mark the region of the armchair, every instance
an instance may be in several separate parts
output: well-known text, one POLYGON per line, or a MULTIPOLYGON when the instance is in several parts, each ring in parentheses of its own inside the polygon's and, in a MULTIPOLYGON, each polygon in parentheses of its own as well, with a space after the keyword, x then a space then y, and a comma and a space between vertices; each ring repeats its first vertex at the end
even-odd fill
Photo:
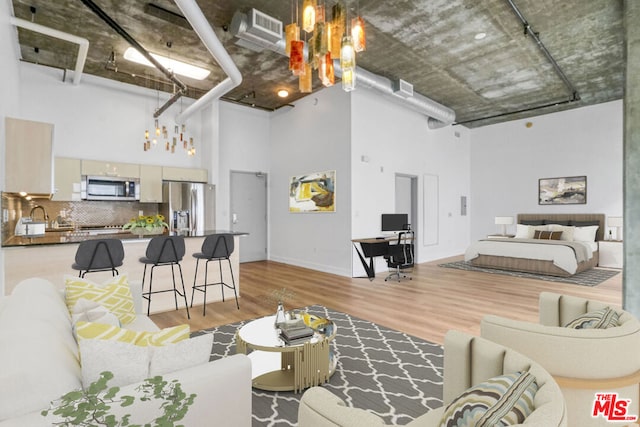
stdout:
MULTIPOLYGON (((565 404, 560 389, 549 373, 536 363, 514 351, 480 337, 476 337, 457 331, 449 331, 445 337, 444 358, 443 407, 432 410, 412 421, 406 426, 438 426, 448 404, 470 388, 498 375, 514 373, 520 371, 527 371, 533 375, 539 388, 533 400, 534 408, 521 425, 553 427, 558 426, 566 426, 565 404)), ((373 413, 362 409, 346 407, 345 402, 323 387, 312 387, 303 394, 299 408, 298 421, 300 427, 365 427, 386 426, 385 421, 373 413)))
POLYGON ((481 323, 481 336, 502 345, 512 348, 539 363, 552 375, 561 388, 567 403, 569 425, 581 427, 611 425, 604 416, 592 417, 596 393, 617 393, 620 399, 631 399, 626 414, 638 416, 640 369, 640 323, 636 317, 623 310, 617 310, 619 326, 606 329, 572 329, 563 326, 577 317, 607 307, 605 303, 572 296, 543 292, 539 298, 539 324, 508 319, 492 315, 486 316, 481 323))

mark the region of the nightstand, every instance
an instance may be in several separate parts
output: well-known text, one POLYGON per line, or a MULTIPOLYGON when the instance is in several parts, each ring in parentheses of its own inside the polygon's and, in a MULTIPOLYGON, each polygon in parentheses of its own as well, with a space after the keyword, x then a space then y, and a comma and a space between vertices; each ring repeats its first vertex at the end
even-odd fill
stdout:
POLYGON ((607 241, 598 241, 599 249, 599 261, 598 266, 603 267, 622 269, 623 267, 623 241, 611 240, 607 241))
POLYGON ((503 235, 499 234, 492 234, 487 236, 487 239, 492 239, 509 238, 513 238, 516 236, 512 234, 503 235))

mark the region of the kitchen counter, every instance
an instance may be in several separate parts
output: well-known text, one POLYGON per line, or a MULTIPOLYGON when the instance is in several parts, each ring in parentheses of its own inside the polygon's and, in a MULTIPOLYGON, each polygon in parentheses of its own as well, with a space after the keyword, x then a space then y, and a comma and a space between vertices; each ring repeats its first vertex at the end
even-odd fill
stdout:
MULTIPOLYGON (((42 237, 27 238, 23 237, 14 237, 1 248, 5 270, 0 272, 4 277, 4 294, 8 296, 19 282, 31 277, 40 277, 50 281, 63 290, 65 274, 77 277, 78 271, 71 268, 79 245, 79 241, 100 238, 117 238, 123 241, 125 256, 122 267, 117 268, 119 272, 128 276, 131 283, 141 283, 144 273, 144 264, 138 260, 145 255, 148 244, 153 236, 138 236, 116 228, 116 233, 106 234, 102 229, 101 234, 88 236, 77 236, 78 240, 68 239, 60 242, 60 232, 47 233, 42 237)), ((236 285, 240 296, 240 272, 239 255, 242 237, 247 232, 233 232, 225 230, 208 230, 197 235, 185 236, 185 255, 181 263, 181 267, 189 301, 192 293, 191 289, 195 275, 196 259, 191 255, 200 251, 206 235, 220 233, 229 233, 234 235, 235 250, 230 257, 236 285)), ((176 309, 172 291, 154 295, 151 307, 151 313, 176 309)), ((154 290, 172 289, 172 268, 161 268, 154 272, 154 290)), ((99 272, 86 275, 91 280, 99 284, 111 279, 111 272, 99 272)), ((221 301, 221 292, 206 292, 206 303, 221 301)), ((231 271, 227 263, 221 263, 225 283, 231 281, 231 271)), ((193 306, 203 304, 204 294, 196 293, 193 306)), ((203 280, 204 269, 198 271, 198 283, 203 280)))
MULTIPOLYGON (((152 236, 142 236, 118 229, 106 229, 94 230, 62 231, 47 231, 44 236, 35 237, 21 236, 11 236, 2 242, 2 247, 15 247, 32 246, 55 245, 73 243, 77 243, 86 240, 110 238, 116 238, 124 241, 135 240, 149 240, 152 236)), ((249 234, 245 232, 237 232, 226 230, 205 230, 204 232, 198 233, 181 233, 185 238, 196 237, 204 237, 211 234, 228 233, 237 236, 249 234)))

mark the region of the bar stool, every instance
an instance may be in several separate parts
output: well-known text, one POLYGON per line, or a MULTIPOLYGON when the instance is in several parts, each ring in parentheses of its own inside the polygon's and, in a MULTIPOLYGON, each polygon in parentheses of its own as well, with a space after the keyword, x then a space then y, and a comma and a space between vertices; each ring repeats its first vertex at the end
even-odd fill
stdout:
POLYGON ((237 292, 230 257, 234 250, 234 235, 226 233, 213 234, 206 237, 204 241, 200 252, 192 254, 197 259, 193 285, 192 290, 191 307, 193 306, 194 294, 196 290, 204 292, 203 317, 206 312, 206 291, 208 286, 221 285, 222 297, 224 303, 224 288, 233 289, 237 308, 239 307, 237 292), (219 266, 220 282, 208 283, 208 263, 211 261, 218 261, 219 266), (205 269, 204 284, 196 285, 199 260, 206 260, 205 265, 205 269), (231 285, 224 282, 222 272, 222 262, 224 259, 228 262, 232 283, 231 285))
POLYGON ((83 277, 90 272, 112 271, 112 277, 118 274, 117 267, 123 266, 124 250, 122 242, 118 239, 97 239, 95 240, 88 240, 80 242, 75 257, 75 262, 71 267, 75 270, 79 270, 79 277, 83 277))
POLYGON ((190 319, 189 309, 187 301, 182 271, 180 263, 184 257, 185 251, 185 244, 183 236, 158 236, 151 239, 146 250, 146 256, 139 259, 140 262, 145 264, 143 273, 142 288, 142 295, 148 302, 148 308, 147 315, 150 314, 151 295, 156 293, 173 292, 175 301, 176 310, 178 309, 177 294, 184 298, 188 318, 190 319), (171 270, 173 285, 173 289, 169 289, 156 291, 152 291, 153 273, 154 269, 160 266, 171 266, 171 270), (175 273, 174 266, 177 266, 180 274, 180 278, 182 285, 182 294, 176 287, 175 273), (147 268, 151 264, 148 292, 144 292, 144 287, 147 268))

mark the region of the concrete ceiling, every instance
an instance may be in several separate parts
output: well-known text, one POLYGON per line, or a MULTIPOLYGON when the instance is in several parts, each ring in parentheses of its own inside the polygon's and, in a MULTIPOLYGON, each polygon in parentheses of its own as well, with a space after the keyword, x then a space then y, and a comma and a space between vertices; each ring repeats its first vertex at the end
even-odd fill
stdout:
MULTIPOLYGON (((457 123, 474 127, 620 99, 624 92, 624 48, 621 0, 511 0, 567 78, 562 78, 532 36, 525 36, 523 24, 508 0, 349 0, 348 17, 354 16, 357 8, 365 20, 367 32, 367 50, 356 55, 358 66, 384 77, 404 80, 412 84, 415 91, 454 110, 457 123), (479 31, 487 34, 481 41, 473 38, 479 31)), ((223 99, 270 110, 274 110, 305 95, 298 92, 298 80, 288 70, 288 58, 269 50, 260 53, 238 46, 228 29, 234 12, 253 7, 287 24, 292 21, 292 0, 198 0, 200 7, 243 75, 243 84, 224 95, 223 99), (290 97, 281 100, 275 93, 282 88, 289 89, 290 97)), ((11 0, 16 17, 88 39, 90 44, 84 72, 90 74, 172 93, 172 86, 161 72, 131 63, 121 57, 129 44, 79 0, 11 0), (116 67, 108 63, 111 52, 115 53, 116 67)), ((179 8, 170 0, 93 0, 96 4, 147 50, 210 69, 210 76, 202 81, 179 77, 189 88, 188 96, 197 98, 227 77, 180 14, 179 8), (159 8, 172 12, 174 19, 160 18, 153 11, 159 8)), ((22 61, 74 70, 78 50, 76 45, 20 28, 18 34, 22 61)), ((322 89, 321 82, 314 76, 314 91, 322 89)), ((326 0, 327 7, 335 4, 336 0, 326 0)))

